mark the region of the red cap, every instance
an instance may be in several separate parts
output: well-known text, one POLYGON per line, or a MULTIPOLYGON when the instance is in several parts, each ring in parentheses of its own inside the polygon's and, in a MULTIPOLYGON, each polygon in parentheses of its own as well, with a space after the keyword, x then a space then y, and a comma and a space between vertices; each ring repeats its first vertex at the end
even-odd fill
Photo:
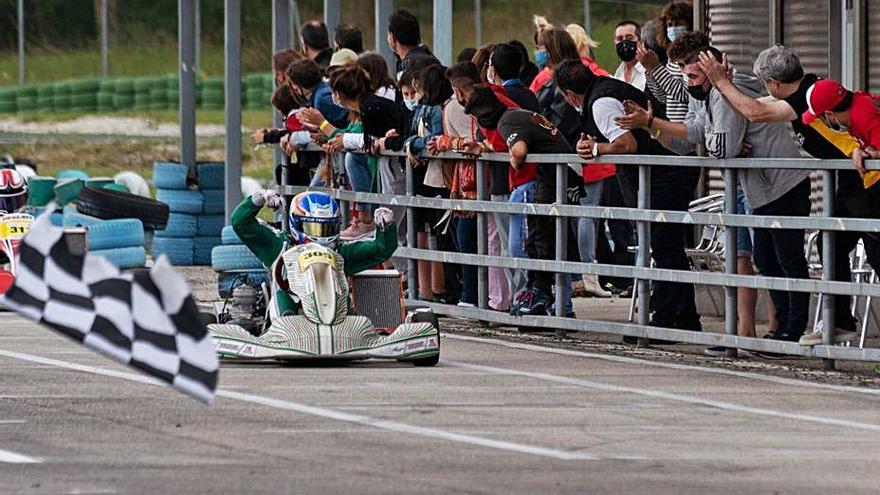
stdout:
POLYGON ((827 79, 823 79, 818 81, 807 90, 806 97, 809 109, 802 114, 802 122, 807 125, 811 124, 815 119, 826 112, 834 109, 846 98, 847 90, 839 83, 835 81, 827 79))

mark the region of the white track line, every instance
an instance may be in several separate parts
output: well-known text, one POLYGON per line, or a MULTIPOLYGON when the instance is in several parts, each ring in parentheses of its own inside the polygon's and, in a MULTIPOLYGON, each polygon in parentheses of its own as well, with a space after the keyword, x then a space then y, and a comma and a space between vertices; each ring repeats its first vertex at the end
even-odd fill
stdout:
POLYGON ((603 391, 635 394, 653 398, 681 402, 735 412, 807 422, 875 432, 880 432, 880 424, 874 424, 817 416, 785 412, 769 409, 758 408, 680 394, 630 387, 619 386, 579 379, 549 374, 486 366, 462 362, 450 361, 444 361, 446 364, 476 371, 504 375, 525 377, 603 391))
POLYGON ((752 372, 740 371, 709 367, 661 362, 643 359, 558 348, 486 338, 444 333, 443 338, 494 345, 521 350, 601 360, 612 362, 650 366, 669 369, 703 372, 737 377, 774 383, 784 385, 804 387, 859 394, 880 396, 880 389, 864 388, 851 386, 817 383, 796 379, 778 377, 752 372))
MULTIPOLYGON (((284 400, 220 389, 215 393, 218 396, 295 412, 386 430, 507 451, 565 460, 599 460, 597 456, 582 452, 561 450, 491 439, 370 417, 284 400)), ((74 363, 28 354, 14 352, 0 349, 1 356, 88 373, 154 385, 165 385, 163 382, 141 375, 74 363)), ((4 451, 0 451, 1 457, 4 451)))
POLYGON ((0 449, 0 463, 41 463, 41 460, 6 450, 0 449))

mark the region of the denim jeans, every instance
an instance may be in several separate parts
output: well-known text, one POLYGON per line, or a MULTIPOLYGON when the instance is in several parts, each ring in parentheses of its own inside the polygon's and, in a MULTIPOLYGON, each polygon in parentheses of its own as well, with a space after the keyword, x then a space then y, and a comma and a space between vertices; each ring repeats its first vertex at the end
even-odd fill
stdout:
MULTIPOLYGON (((477 227, 476 217, 472 218, 457 218, 457 237, 459 252, 469 254, 477 254, 477 227)), ((473 265, 461 264, 461 274, 462 290, 459 300, 466 303, 477 304, 478 287, 478 268, 473 265)))
MULTIPOLYGON (((511 214, 509 217, 509 232, 508 245, 511 257, 529 258, 525 246, 528 230, 526 219, 528 215, 522 214, 511 214)), ((519 204, 532 203, 534 199, 534 194, 536 182, 532 181, 517 186, 511 193, 509 201, 511 203, 519 204)), ((524 270, 514 270, 511 279, 511 294, 515 294, 526 287, 526 274, 524 270)))
MULTIPOLYGON (((585 263, 591 263, 596 261, 596 251, 598 231, 597 228, 597 219, 588 217, 581 217, 576 220, 576 228, 580 260, 585 263)), ((599 206, 602 200, 603 194, 604 180, 595 182, 584 184, 585 195, 580 199, 580 206, 599 206)))
MULTIPOLYGON (((352 190, 356 192, 370 192, 373 184, 374 178, 368 166, 368 158, 365 154, 346 153, 344 160, 344 167, 352 190)), ((367 204, 355 203, 355 209, 359 211, 368 211, 373 209, 373 205, 367 204)))
MULTIPOLYGON (((807 279, 809 275, 804 250, 804 229, 759 229, 754 230, 754 258, 756 266, 762 276, 807 279)), ((797 338, 804 333, 808 321, 809 301, 810 295, 804 292, 770 291, 771 298, 776 309, 780 332, 797 338)), ((766 205, 753 209, 753 214, 760 216, 810 216, 810 180, 805 180, 779 198, 766 205)))
MULTIPOLYGON (((693 330, 701 329, 700 317, 696 310, 694 286, 689 283, 667 282, 660 281, 652 283, 651 305, 653 310, 652 324, 656 326, 693 330)), ((692 170, 675 171, 653 174, 651 187, 650 208, 660 210, 686 211, 693 198, 700 171, 692 170)), ((690 270, 690 264, 685 252, 685 237, 690 226, 676 223, 652 223, 651 228, 651 241, 652 257, 657 268, 681 270, 690 270)))

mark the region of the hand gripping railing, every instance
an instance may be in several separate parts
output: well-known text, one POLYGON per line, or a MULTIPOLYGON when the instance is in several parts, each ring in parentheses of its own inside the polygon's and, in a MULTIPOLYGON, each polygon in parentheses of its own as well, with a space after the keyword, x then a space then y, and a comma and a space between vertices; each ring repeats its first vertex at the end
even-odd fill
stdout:
MULTIPOLYGON (((586 162, 572 154, 530 154, 527 161, 545 166, 556 165, 557 191, 555 204, 514 204, 489 202, 485 173, 490 163, 509 163, 509 155, 501 153, 487 153, 477 158, 477 200, 455 200, 415 196, 413 166, 406 162, 406 195, 366 193, 343 190, 326 190, 340 201, 406 207, 408 220, 408 246, 398 248, 396 256, 408 259, 408 280, 410 298, 418 293, 417 260, 436 261, 478 266, 478 308, 468 308, 411 300, 406 302, 431 307, 436 313, 511 325, 552 328, 561 336, 567 331, 599 332, 728 348, 728 355, 733 356, 740 349, 823 359, 826 368, 833 368, 836 359, 880 362, 880 349, 833 346, 834 296, 863 296, 880 297, 880 286, 834 281, 833 264, 835 249, 833 231, 880 232, 880 220, 833 217, 836 170, 853 170, 850 160, 784 159, 761 159, 755 158, 715 159, 696 157, 621 155, 602 157, 586 162), (817 229, 823 231, 823 280, 736 275, 736 256, 725 256, 725 274, 650 268, 650 224, 656 222, 776 229, 817 229), (823 296, 824 344, 806 348, 796 343, 737 336, 737 287, 817 293, 823 296), (755 168, 822 170, 823 191, 822 217, 772 217, 735 214, 737 170, 755 168), (725 288, 725 330, 723 334, 688 331, 648 326, 650 281, 668 281, 720 286, 725 288), (564 293, 569 290, 566 273, 590 274, 636 279, 639 299, 638 318, 635 324, 564 318, 564 293), (725 186, 723 214, 650 209, 651 166, 722 168, 725 186), (637 267, 566 261, 567 217, 583 217, 614 220, 630 220, 637 224, 638 246, 637 267), (568 163, 608 163, 639 168, 638 208, 564 205, 568 163), (513 316, 488 309, 488 267, 556 272, 556 316, 513 316), (487 214, 497 213, 555 216, 556 260, 538 260, 488 255, 487 214), (416 229, 413 212, 417 208, 476 212, 477 218, 477 255, 415 248, 416 229)), ((443 153, 430 158, 457 160, 475 158, 455 153, 443 153)), ((735 228, 726 228, 725 245, 735 247, 735 228)), ((278 188, 286 196, 304 190, 299 185, 278 188)), ((866 170, 880 170, 880 161, 866 161, 866 170)), ((386 156, 404 156, 388 152, 386 156)))

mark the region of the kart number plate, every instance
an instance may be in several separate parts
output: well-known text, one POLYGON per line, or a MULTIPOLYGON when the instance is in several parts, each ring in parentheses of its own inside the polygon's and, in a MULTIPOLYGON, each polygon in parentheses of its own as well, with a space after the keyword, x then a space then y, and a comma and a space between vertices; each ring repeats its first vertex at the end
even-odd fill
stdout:
POLYGON ((338 269, 335 258, 331 253, 325 252, 314 251, 310 252, 306 252, 299 255, 298 260, 300 270, 304 271, 312 265, 321 263, 330 265, 334 270, 338 269))
POLYGON ((28 215, 23 215, 16 214, 12 215, 7 215, 1 218, 0 219, 0 239, 11 240, 20 240, 25 236, 34 220, 32 216, 28 215))

